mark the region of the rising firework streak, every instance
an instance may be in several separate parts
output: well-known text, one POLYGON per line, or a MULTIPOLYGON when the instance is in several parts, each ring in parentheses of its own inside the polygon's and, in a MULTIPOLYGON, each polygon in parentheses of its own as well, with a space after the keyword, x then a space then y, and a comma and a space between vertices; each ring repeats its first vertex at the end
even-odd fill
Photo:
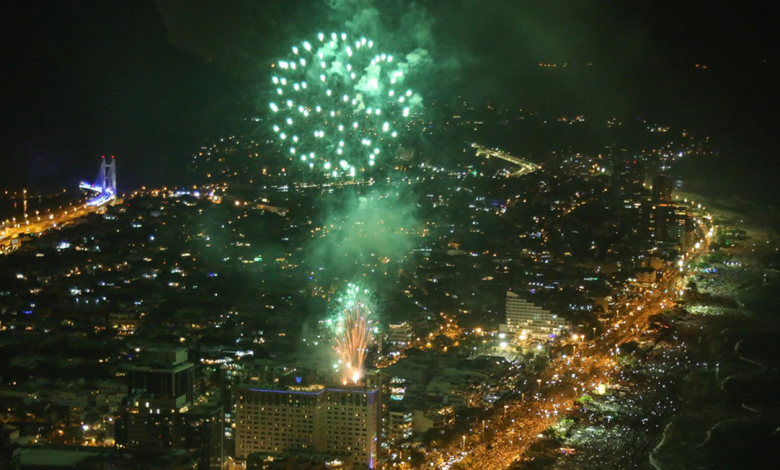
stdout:
POLYGON ((358 383, 365 373, 363 369, 369 346, 373 341, 377 326, 373 318, 375 314, 375 303, 369 290, 354 284, 349 284, 347 288, 335 302, 336 306, 334 314, 326 323, 333 329, 334 339, 333 349, 340 356, 342 378, 344 383, 358 383))

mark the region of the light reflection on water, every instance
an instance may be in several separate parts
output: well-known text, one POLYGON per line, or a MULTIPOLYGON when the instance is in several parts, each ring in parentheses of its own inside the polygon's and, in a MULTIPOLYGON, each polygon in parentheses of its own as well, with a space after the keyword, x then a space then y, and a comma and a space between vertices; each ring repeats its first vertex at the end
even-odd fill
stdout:
POLYGON ((29 218, 37 216, 36 211, 41 215, 66 209, 72 205, 77 205, 84 200, 83 195, 74 191, 66 193, 50 196, 44 196, 40 197, 36 195, 32 196, 24 197, 22 195, 8 196, 0 194, 0 221, 4 221, 15 217, 18 220, 23 220, 25 212, 29 218))

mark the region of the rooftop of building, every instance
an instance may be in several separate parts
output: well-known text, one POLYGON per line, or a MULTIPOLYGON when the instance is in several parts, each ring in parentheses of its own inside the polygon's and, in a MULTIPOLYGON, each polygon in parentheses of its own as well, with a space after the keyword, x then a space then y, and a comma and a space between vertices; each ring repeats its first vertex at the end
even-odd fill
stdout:
POLYGON ((330 385, 316 384, 304 386, 298 386, 275 384, 269 384, 260 386, 248 385, 244 385, 241 389, 254 392, 275 393, 301 394, 308 395, 318 395, 324 392, 361 393, 373 393, 377 391, 377 388, 360 385, 351 386, 347 385, 330 385))

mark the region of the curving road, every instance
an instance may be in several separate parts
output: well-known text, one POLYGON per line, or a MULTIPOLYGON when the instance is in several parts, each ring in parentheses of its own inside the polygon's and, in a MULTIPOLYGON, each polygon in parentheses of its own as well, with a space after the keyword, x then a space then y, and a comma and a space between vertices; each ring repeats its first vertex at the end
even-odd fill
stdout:
MULTIPOLYGON (((503 407, 496 407, 483 416, 490 425, 486 426, 483 420, 483 430, 474 429, 448 445, 432 449, 426 453, 426 468, 449 470, 453 467, 486 470, 504 470, 521 460, 528 449, 546 429, 574 408, 577 399, 597 388, 600 383, 615 383, 620 373, 616 355, 619 345, 632 340, 641 340, 650 316, 657 314, 675 303, 679 289, 685 285, 689 272, 672 267, 666 270, 655 289, 648 289, 643 296, 620 307, 621 314, 602 335, 587 342, 577 344, 574 355, 559 357, 551 361, 550 367, 537 376, 537 385, 524 393, 517 392, 502 402, 503 407)), ((704 238, 698 249, 687 256, 687 264, 695 263, 701 255, 708 252, 712 234, 704 238)))
POLYGON ((102 200, 98 203, 90 202, 71 208, 59 213, 45 216, 38 216, 34 218, 28 218, 23 222, 18 223, 0 228, 0 254, 7 254, 7 248, 12 245, 13 240, 24 234, 38 234, 54 228, 57 228, 74 220, 95 212, 103 211, 109 204, 122 201, 112 197, 106 200, 102 200))
POLYGON ((502 159, 518 166, 520 168, 508 176, 512 177, 519 177, 533 172, 538 170, 540 166, 531 162, 512 156, 502 151, 487 148, 475 143, 471 146, 477 150, 476 156, 484 156, 487 158, 494 157, 502 159))

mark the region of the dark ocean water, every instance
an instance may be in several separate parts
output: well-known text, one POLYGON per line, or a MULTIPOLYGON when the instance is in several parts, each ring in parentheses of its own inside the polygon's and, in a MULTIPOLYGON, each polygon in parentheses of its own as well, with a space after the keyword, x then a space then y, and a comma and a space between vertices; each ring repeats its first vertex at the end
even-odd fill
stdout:
POLYGON ((659 470, 776 468, 777 457, 774 453, 780 444, 780 392, 780 342, 776 341, 780 333, 780 311, 774 306, 763 314, 750 312, 714 322, 702 332, 701 339, 708 350, 709 366, 691 373, 687 378, 680 397, 684 403, 681 411, 669 423, 659 444, 651 455, 651 462, 659 470))
POLYGON ((53 196, 31 196, 26 198, 16 197, 0 196, 0 222, 15 217, 18 221, 24 219, 25 212, 30 217, 35 217, 38 210, 41 215, 47 214, 51 211, 56 212, 61 209, 65 209, 71 204, 76 205, 83 200, 83 196, 79 193, 74 192, 53 196))
MULTIPOLYGON (((680 397, 683 404, 680 411, 668 424, 661 441, 651 455, 651 463, 660 470, 727 469, 749 469, 780 468, 780 458, 775 453, 780 447, 780 315, 780 282, 776 271, 777 255, 766 255, 759 258, 752 256, 740 260, 758 266, 765 277, 746 281, 737 287, 739 308, 724 315, 699 319, 702 329, 695 346, 706 366, 692 372, 686 378, 680 397)), ((747 199, 748 192, 739 192, 731 183, 678 180, 676 189, 705 196, 710 204, 732 212, 732 222, 743 221, 749 225, 778 230, 780 214, 771 203, 747 199)), ((772 232, 770 246, 777 246, 778 240, 772 232)))
POLYGON ((780 191, 778 191, 776 174, 780 174, 780 162, 772 155, 766 154, 737 157, 737 156, 723 154, 714 156, 686 158, 679 162, 668 174, 673 178, 678 178, 678 183, 686 188, 685 191, 696 192, 703 195, 725 198, 734 198, 776 209, 780 209, 780 191))

